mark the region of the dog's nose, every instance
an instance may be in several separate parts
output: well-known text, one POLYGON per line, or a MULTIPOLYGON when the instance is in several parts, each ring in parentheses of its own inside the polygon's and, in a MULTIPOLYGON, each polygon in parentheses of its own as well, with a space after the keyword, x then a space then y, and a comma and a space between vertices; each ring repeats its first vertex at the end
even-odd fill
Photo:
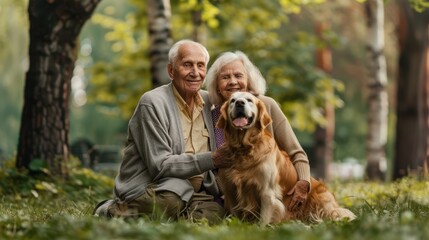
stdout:
POLYGON ((236 106, 244 106, 244 104, 245 104, 243 100, 238 100, 235 102, 236 106))

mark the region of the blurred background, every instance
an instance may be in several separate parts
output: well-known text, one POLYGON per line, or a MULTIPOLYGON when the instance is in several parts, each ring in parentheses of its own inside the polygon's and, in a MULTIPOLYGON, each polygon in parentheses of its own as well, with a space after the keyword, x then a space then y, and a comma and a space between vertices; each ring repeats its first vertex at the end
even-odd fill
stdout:
MULTIPOLYGON (((287 1, 238 0, 234 1, 195 0, 191 1, 171 1, 171 21, 172 39, 192 38, 204 43, 211 55, 211 63, 221 52, 240 50, 246 53, 264 75, 268 83, 268 95, 276 99, 281 105, 310 159, 312 170, 316 174, 318 165, 317 146, 320 130, 329 127, 332 138, 328 145, 329 158, 328 174, 345 179, 358 179, 363 177, 366 161, 368 77, 368 29, 364 3, 357 1, 332 0, 328 1, 301 1, 308 3, 299 6, 287 1)), ((70 143, 73 154, 80 158, 84 166, 96 169, 116 169, 120 158, 120 150, 126 139, 128 121, 140 96, 153 87, 150 74, 148 26, 146 1, 131 0, 127 1, 103 0, 80 34, 79 53, 72 80, 70 123, 70 143)), ((28 68, 29 25, 26 0, 0 0, 0 155, 2 159, 10 159, 16 154, 23 101, 25 74, 28 68)), ((394 156, 396 87, 398 59, 398 6, 395 1, 386 1, 384 26, 386 69, 388 82, 386 86, 389 107, 386 147, 386 172, 391 171, 394 156)))

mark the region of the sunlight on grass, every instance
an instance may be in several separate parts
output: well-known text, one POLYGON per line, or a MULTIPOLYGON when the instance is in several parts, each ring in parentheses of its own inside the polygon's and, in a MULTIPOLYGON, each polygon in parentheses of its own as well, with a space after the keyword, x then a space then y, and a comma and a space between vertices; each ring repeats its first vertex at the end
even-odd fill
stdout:
POLYGON ((349 208, 357 214, 358 218, 352 222, 325 222, 314 225, 308 225, 295 221, 263 227, 253 224, 244 223, 234 218, 228 218, 218 225, 210 226, 204 222, 195 223, 183 221, 173 222, 151 221, 143 218, 138 220, 106 219, 92 216, 93 208, 100 200, 112 197, 113 178, 90 170, 77 167, 71 168, 69 180, 60 180, 50 176, 40 176, 32 179, 25 173, 18 172, 12 167, 3 167, 0 171, 0 239, 160 239, 183 240, 194 239, 215 240, 294 239, 429 239, 429 182, 410 178, 388 183, 370 182, 333 182, 327 184, 336 196, 340 204, 349 208))

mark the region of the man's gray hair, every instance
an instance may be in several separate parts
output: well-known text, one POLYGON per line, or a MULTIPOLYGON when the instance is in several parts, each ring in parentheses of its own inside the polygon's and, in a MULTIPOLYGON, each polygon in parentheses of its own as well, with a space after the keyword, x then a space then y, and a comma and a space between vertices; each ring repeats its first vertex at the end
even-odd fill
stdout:
POLYGON ((260 71, 249 59, 246 54, 240 51, 233 52, 225 52, 220 55, 211 66, 208 71, 206 78, 205 84, 209 95, 209 98, 212 104, 217 105, 222 104, 222 100, 221 96, 217 87, 217 79, 219 76, 221 70, 224 66, 229 64, 237 60, 241 61, 243 63, 248 79, 248 91, 256 95, 264 95, 266 91, 266 81, 262 75, 260 71))
POLYGON ((208 65, 210 58, 209 52, 207 51, 206 47, 199 43, 188 39, 184 39, 177 42, 170 48, 168 55, 168 60, 170 64, 172 64, 173 67, 174 65, 178 59, 178 52, 180 47, 185 44, 192 44, 200 48, 204 54, 205 56, 205 60, 206 66, 208 65))

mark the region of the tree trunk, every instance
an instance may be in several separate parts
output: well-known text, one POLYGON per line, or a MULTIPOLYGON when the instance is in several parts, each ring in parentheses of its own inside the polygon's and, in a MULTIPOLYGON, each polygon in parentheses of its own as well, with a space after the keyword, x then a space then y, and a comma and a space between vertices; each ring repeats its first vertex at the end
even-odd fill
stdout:
POLYGON ((424 146, 423 146, 425 153, 423 167, 425 180, 429 175, 429 168, 428 170, 429 164, 429 46, 427 45, 426 47, 424 61, 424 75, 423 79, 424 85, 423 99, 425 99, 424 103, 423 101, 424 107, 423 117, 424 121, 424 132, 426 137, 424 141, 424 146))
POLYGON ((30 26, 29 67, 25 81, 24 103, 21 122, 16 167, 30 169, 30 163, 36 160, 42 161, 51 174, 63 176, 67 176, 66 164, 68 160, 69 150, 69 100, 71 81, 75 61, 77 57, 77 39, 83 25, 92 14, 100 0, 69 0, 65 1, 47 0, 30 0, 28 8, 30 26))
POLYGON ((198 0, 197 3, 197 7, 191 12, 192 16, 193 29, 192 38, 194 41, 202 43, 203 41, 204 34, 201 32, 202 20, 202 0, 198 0))
POLYGON ((148 25, 150 42, 149 49, 149 54, 151 65, 151 69, 150 69, 152 81, 152 87, 155 88, 170 82, 167 70, 168 60, 168 52, 172 44, 171 21, 171 9, 169 0, 148 0, 148 5, 147 9, 148 17, 148 25))
POLYGON ((428 147, 427 138, 428 134, 427 98, 427 92, 423 91, 426 89, 428 78, 425 73, 427 61, 428 35, 429 11, 418 13, 411 9, 408 1, 404 0, 400 0, 398 8, 399 12, 398 34, 399 50, 398 75, 397 86, 397 101, 396 112, 397 116, 396 131, 395 156, 393 174, 393 178, 397 179, 412 174, 421 174, 423 170, 427 157, 428 147))
MULTIPOLYGON (((324 126, 318 125, 313 136, 314 138, 314 145, 313 149, 314 159, 312 163, 313 173, 315 177, 323 179, 327 181, 331 180, 331 175, 329 170, 333 157, 333 145, 335 129, 335 109, 332 103, 326 101, 325 107, 323 110, 323 114, 326 120, 326 125, 324 126)), ((316 49, 316 64, 319 69, 329 74, 332 70, 332 58, 330 49, 325 46, 320 48, 316 49)), ((324 23, 316 23, 315 30, 316 34, 321 41, 324 41, 323 36, 323 32, 327 30, 328 25, 324 23)), ((329 94, 334 94, 333 89, 329 94)))
POLYGON ((367 158, 366 175, 371 180, 384 180, 386 167, 386 151, 388 120, 388 97, 386 89, 387 82, 386 63, 383 51, 384 51, 384 7, 383 0, 368 0, 365 5, 367 19, 368 37, 367 47, 369 58, 369 63, 368 67, 369 71, 368 85, 368 98, 367 102, 368 106, 367 124, 368 124, 366 149, 367 153, 367 158))

